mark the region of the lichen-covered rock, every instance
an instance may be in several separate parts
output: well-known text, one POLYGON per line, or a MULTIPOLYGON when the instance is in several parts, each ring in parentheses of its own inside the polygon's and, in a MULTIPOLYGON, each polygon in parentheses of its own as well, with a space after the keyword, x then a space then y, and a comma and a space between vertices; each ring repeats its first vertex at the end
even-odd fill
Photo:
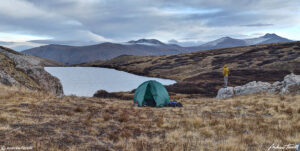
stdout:
POLYGON ((1 70, 0 71, 0 82, 3 84, 10 86, 14 85, 18 86, 21 84, 13 78, 8 74, 1 70))
POLYGON ((234 94, 234 90, 233 92, 234 88, 232 87, 226 87, 228 88, 223 88, 219 89, 217 96, 217 99, 221 99, 228 98, 232 97, 234 94))
POLYGON ((272 85, 266 82, 262 82, 258 81, 260 82, 252 81, 254 82, 251 82, 245 85, 241 86, 234 87, 234 94, 239 96, 240 95, 251 94, 261 92, 265 92, 269 90, 271 86, 272 85))
POLYGON ((217 96, 219 99, 232 97, 233 96, 237 96, 251 94, 255 93, 266 92, 276 94, 300 94, 300 75, 296 75, 292 73, 286 76, 285 76, 283 81, 281 82, 277 81, 272 84, 265 82, 258 82, 254 81, 246 84, 242 86, 238 86, 234 87, 232 93, 231 90, 226 90, 226 88, 223 88, 219 89, 217 96))
POLYGON ((292 93, 300 93, 300 75, 296 75, 292 73, 292 74, 285 76, 283 81, 282 84, 283 82, 283 87, 280 92, 281 94, 292 93))
POLYGON ((272 93, 276 94, 280 92, 283 87, 283 82, 275 81, 277 82, 274 82, 271 86, 271 87, 268 91, 268 92, 274 94, 272 93))
POLYGON ((48 62, 47 60, 32 56, 19 53, 7 48, 0 47, 0 82, 6 85, 24 86, 30 89, 34 90, 38 90, 48 92, 59 96, 63 95, 63 91, 62 86, 59 80, 48 73, 44 69, 42 65, 48 64, 52 64, 54 62, 48 62))
POLYGON ((296 151, 300 151, 300 143, 299 143, 294 147, 296 147, 296 151))

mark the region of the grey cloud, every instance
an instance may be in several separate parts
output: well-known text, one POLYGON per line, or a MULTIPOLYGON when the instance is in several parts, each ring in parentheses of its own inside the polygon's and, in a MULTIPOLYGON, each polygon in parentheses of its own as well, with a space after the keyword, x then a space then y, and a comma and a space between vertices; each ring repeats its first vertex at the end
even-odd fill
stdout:
POLYGON ((253 27, 262 27, 269 26, 273 26, 273 24, 257 23, 255 24, 242 25, 240 26, 253 27))
POLYGON ((9 45, 14 43, 12 42, 8 42, 0 41, 0 45, 9 45))
MULTIPOLYGON (((41 14, 29 16, 25 18, 17 18, 11 17, 11 12, 0 12, 1 17, 0 28, 8 32, 17 31, 30 34, 41 35, 52 37, 56 40, 94 40, 103 41, 107 40, 124 41, 148 36, 159 39, 179 39, 204 40, 218 35, 243 34, 248 31, 247 27, 267 27, 271 29, 281 26, 299 25, 298 17, 300 14, 300 0, 266 0, 262 1, 250 0, 208 0, 142 0, 52 0, 11 0, 11 4, 19 2, 24 3, 41 14)), ((26 8, 18 8, 25 12, 33 11, 26 8)))

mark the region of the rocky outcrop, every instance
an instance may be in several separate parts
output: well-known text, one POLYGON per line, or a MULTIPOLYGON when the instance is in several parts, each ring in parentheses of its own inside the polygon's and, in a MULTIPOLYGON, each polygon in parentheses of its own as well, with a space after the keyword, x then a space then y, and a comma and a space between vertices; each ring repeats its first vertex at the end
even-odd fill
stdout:
POLYGON ((284 80, 283 82, 279 84, 279 88, 281 88, 280 91, 280 93, 292 93, 296 94, 294 93, 300 94, 300 75, 291 74, 289 75, 285 77, 284 76, 284 80))
POLYGON ((36 57, 19 53, 8 48, 0 47, 0 83, 11 86, 13 85, 18 86, 24 86, 30 89, 34 90, 38 90, 48 92, 59 96, 63 95, 63 91, 62 86, 59 80, 55 77, 54 77, 44 70, 43 65, 51 65, 55 66, 55 63, 36 57))
POLYGON ((300 75, 296 75, 292 73, 286 76, 285 76, 283 81, 280 81, 282 82, 277 81, 272 84, 271 84, 267 82, 258 82, 254 81, 246 84, 242 86, 231 87, 223 88, 219 89, 218 93, 216 98, 221 99, 225 98, 229 98, 233 96, 237 96, 250 94, 257 93, 266 92, 276 94, 300 94, 300 75))
POLYGON ((251 93, 265 92, 269 90, 271 86, 272 85, 266 82, 262 82, 258 81, 260 82, 252 81, 254 82, 251 82, 247 84, 242 86, 238 86, 234 87, 234 94, 240 96, 238 95, 253 94, 251 93))
POLYGON ((233 96, 234 96, 234 88, 232 87, 229 87, 225 88, 221 88, 218 92, 217 98, 220 98, 218 99, 223 98, 229 98, 233 96))

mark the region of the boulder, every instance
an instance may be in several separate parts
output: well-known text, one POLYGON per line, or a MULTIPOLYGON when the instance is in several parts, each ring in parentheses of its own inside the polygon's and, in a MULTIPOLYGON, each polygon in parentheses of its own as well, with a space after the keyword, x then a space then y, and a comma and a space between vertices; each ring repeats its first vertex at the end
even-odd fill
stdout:
POLYGON ((285 76, 284 79, 282 83, 283 83, 283 87, 280 92, 282 94, 292 93, 295 94, 295 93, 298 94, 300 93, 300 75, 296 75, 292 73, 292 74, 285 76))
POLYGON ((300 151, 300 143, 299 143, 297 145, 296 143, 295 149, 296 147, 296 151, 300 151))
POLYGON ((277 82, 274 82, 271 86, 271 87, 268 91, 268 92, 274 94, 272 93, 276 93, 276 94, 280 92, 283 87, 283 82, 275 81, 277 82))
POLYGON ((271 86, 272 85, 266 82, 262 82, 258 81, 260 82, 252 81, 254 82, 251 82, 245 85, 241 86, 234 87, 234 94, 238 96, 241 95, 251 94, 261 92, 265 92, 269 90, 271 86))
POLYGON ((217 96, 217 99, 221 99, 228 98, 232 97, 234 94, 234 88, 232 87, 226 87, 228 88, 223 88, 219 89, 217 96))
POLYGON ((49 73, 44 70, 44 68, 40 68, 40 67, 38 68, 32 68, 24 71, 27 75, 35 81, 41 88, 43 90, 50 93, 54 94, 58 96, 62 96, 63 94, 63 88, 61 84, 59 79, 58 78, 53 76, 49 73))
POLYGON ((216 98, 220 99, 227 98, 234 96, 237 96, 251 94, 255 93, 266 92, 276 94, 300 94, 300 75, 296 75, 292 73, 286 76, 285 76, 283 81, 281 82, 277 81, 272 84, 265 82, 255 82, 257 81, 250 82, 242 86, 240 86, 224 88, 219 89, 218 93, 216 98))

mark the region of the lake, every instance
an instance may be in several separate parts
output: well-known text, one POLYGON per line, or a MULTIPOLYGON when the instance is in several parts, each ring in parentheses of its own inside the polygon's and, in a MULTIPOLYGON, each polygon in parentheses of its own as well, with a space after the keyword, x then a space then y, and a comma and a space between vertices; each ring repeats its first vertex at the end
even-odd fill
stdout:
POLYGON ((93 67, 46 67, 44 69, 52 75, 57 77, 61 82, 63 86, 64 93, 65 95, 88 96, 92 96, 96 91, 101 89, 110 92, 130 91, 138 87, 142 83, 149 80, 155 80, 165 85, 170 85, 176 83, 176 81, 167 79, 155 78, 135 75, 130 73, 125 72, 112 69, 93 67))

